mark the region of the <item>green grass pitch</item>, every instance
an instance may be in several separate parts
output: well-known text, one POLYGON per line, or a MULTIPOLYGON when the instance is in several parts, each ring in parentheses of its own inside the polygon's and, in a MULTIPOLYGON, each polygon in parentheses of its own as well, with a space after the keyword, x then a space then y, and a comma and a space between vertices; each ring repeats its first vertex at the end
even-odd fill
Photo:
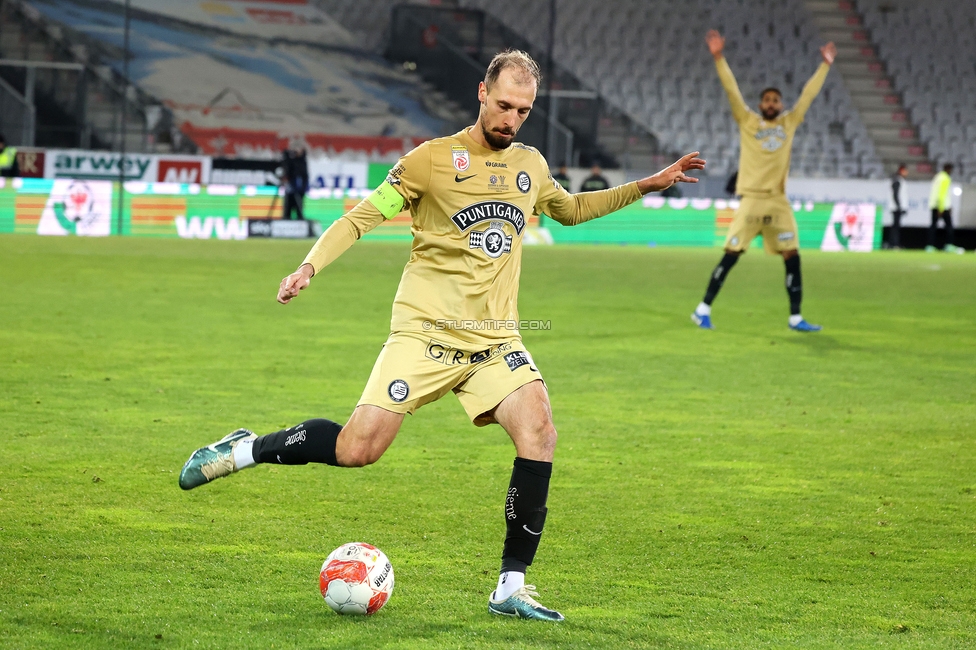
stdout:
POLYGON ((523 318, 549 320, 552 328, 523 336, 549 384, 559 439, 543 544, 528 579, 568 620, 558 625, 492 618, 485 605, 499 566, 504 496, 515 451, 500 427, 474 429, 452 395, 410 417, 386 457, 367 469, 260 467, 187 493, 177 489, 177 472, 192 450, 242 425, 264 433, 318 415, 346 421, 388 331, 390 306, 408 250, 404 246, 364 243, 354 247, 288 307, 273 301, 279 280, 303 258, 308 242, 163 241, 2 236, 0 245, 0 648, 973 648, 976 641, 976 257, 912 253, 804 254, 806 316, 827 329, 817 336, 788 331, 782 261, 753 251, 734 269, 714 309, 715 332, 699 331, 688 320, 721 251, 600 247, 531 248, 524 251, 520 307, 523 318), (390 555, 397 587, 387 607, 369 619, 333 615, 318 593, 317 572, 327 553, 347 540, 373 542, 390 555))

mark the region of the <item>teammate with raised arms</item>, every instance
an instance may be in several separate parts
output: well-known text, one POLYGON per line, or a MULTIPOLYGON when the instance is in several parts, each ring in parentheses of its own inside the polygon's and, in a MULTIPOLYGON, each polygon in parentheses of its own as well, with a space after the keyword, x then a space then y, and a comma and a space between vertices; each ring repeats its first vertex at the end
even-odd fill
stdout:
POLYGON ((736 194, 742 197, 726 237, 724 256, 713 271, 703 300, 690 317, 701 328, 712 329, 711 306, 729 272, 754 239, 762 233, 764 247, 768 252, 782 255, 786 269, 786 284, 790 305, 789 327, 797 331, 812 332, 821 330, 821 326, 808 323, 801 315, 802 286, 797 225, 791 205, 786 196, 786 181, 789 171, 793 138, 807 111, 822 87, 836 54, 836 48, 831 41, 821 48, 822 64, 805 86, 792 110, 784 111, 781 91, 775 87, 766 88, 760 95, 759 113, 751 110, 745 102, 723 53, 725 40, 717 30, 710 30, 706 36, 706 43, 714 59, 719 77, 729 99, 733 116, 740 128, 740 157, 736 194))

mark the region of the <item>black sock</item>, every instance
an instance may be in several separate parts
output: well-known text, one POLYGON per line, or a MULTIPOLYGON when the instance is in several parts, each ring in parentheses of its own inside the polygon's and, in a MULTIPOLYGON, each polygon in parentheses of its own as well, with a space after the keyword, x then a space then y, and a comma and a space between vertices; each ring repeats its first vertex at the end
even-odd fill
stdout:
POLYGON ((310 419, 294 427, 259 437, 253 443, 253 457, 257 463, 271 463, 287 465, 302 465, 312 462, 337 466, 336 453, 337 438, 342 429, 341 425, 326 419, 310 419))
POLYGON ((708 305, 711 305, 723 285, 728 273, 738 260, 739 254, 726 253, 713 271, 703 302, 708 305))
POLYGON ((505 505, 505 513, 507 530, 502 559, 501 572, 516 571, 524 573, 527 566, 531 565, 539 545, 547 513, 546 502, 553 463, 525 459, 516 457, 505 505))
POLYGON ((789 296, 791 315, 799 315, 802 298, 802 279, 799 254, 785 260, 786 274, 786 288, 789 296))

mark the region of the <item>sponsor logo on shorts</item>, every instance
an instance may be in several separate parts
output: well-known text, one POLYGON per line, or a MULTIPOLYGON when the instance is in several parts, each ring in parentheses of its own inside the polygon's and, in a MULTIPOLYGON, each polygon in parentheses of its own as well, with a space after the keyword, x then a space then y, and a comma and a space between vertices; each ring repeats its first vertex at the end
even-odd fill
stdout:
POLYGON ((425 352, 425 357, 448 366, 456 365, 477 364, 496 357, 500 354, 512 349, 511 343, 503 343, 484 350, 469 352, 454 348, 447 344, 430 339, 425 352))
POLYGON ((296 443, 300 443, 306 441, 306 431, 304 429, 291 435, 286 438, 285 446, 289 446, 296 443))
POLYGON ((739 244, 739 239, 737 236, 730 238, 730 244, 734 246, 739 244))
POLYGON ((762 221, 764 225, 768 225, 772 223, 773 217, 770 215, 766 215, 762 217, 762 221))
POLYGON ((400 403, 406 400, 409 394, 409 387, 406 381, 400 379, 396 379, 389 384, 388 389, 388 396, 395 402, 400 403))
POLYGON ((506 362, 511 371, 514 371, 518 368, 524 365, 529 365, 530 370, 537 372, 537 370, 534 366, 531 358, 528 352, 524 351, 515 351, 503 356, 506 362))
POLYGON ((789 241, 794 239, 795 233, 791 232, 783 232, 778 235, 778 241, 789 241))
POLYGON ((520 192, 524 194, 530 190, 531 186, 531 180, 528 174, 524 171, 519 171, 516 178, 516 184, 520 192))

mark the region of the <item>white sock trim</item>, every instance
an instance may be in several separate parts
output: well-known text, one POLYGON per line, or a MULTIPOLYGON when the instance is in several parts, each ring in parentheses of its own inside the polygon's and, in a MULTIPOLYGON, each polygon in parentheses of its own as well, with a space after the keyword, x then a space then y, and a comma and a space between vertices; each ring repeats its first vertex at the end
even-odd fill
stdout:
POLYGON ((252 466, 256 464, 253 455, 253 440, 241 440, 235 446, 233 450, 233 457, 235 465, 238 471, 252 466))
POLYGON ((701 316, 710 316, 711 311, 711 307, 703 302, 702 302, 695 308, 695 313, 701 316))
POLYGON ((494 593, 494 600, 501 601, 508 598, 525 585, 525 574, 520 572, 512 571, 507 572, 502 572, 499 577, 498 585, 494 593))
POLYGON ((794 327, 803 321, 803 317, 798 314, 796 315, 791 315, 789 318, 789 324, 794 327))

